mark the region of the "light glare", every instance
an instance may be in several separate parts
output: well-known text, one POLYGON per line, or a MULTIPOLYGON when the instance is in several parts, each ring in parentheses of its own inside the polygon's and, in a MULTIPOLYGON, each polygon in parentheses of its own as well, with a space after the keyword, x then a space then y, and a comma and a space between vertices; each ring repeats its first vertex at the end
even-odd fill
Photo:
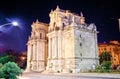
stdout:
POLYGON ((14 22, 11 23, 15 26, 19 25, 18 24, 18 23, 14 21, 14 22))

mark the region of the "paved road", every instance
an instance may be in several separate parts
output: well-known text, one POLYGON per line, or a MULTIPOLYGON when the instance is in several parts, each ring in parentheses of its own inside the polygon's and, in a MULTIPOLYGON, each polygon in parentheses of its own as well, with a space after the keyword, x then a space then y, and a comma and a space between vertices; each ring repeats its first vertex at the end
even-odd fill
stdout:
POLYGON ((85 74, 87 73, 75 74, 47 74, 33 73, 26 73, 24 74, 18 78, 21 79, 120 79, 120 74, 97 74, 89 73, 85 74))

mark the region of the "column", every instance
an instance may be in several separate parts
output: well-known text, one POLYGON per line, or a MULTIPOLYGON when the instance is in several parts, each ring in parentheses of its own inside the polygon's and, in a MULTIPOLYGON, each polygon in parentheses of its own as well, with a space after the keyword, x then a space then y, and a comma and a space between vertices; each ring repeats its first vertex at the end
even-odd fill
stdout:
MULTIPOLYGON (((59 58, 62 58, 62 31, 59 31, 58 43, 60 44, 58 44, 59 48, 58 51, 59 49, 59 58)), ((63 42, 63 44, 64 44, 64 43, 63 42)))
POLYGON ((51 51, 52 55, 52 58, 55 58, 55 38, 52 38, 52 53, 51 51))
POLYGON ((54 50, 54 38, 51 38, 51 59, 52 59, 54 55, 53 51, 54 52, 53 48, 54 50))
POLYGON ((36 60, 36 46, 34 42, 33 47, 33 60, 36 60))
POLYGON ((56 59, 57 57, 57 52, 58 54, 57 48, 58 50, 57 41, 57 35, 54 39, 54 47, 55 45, 54 50, 54 55, 56 59))
POLYGON ((43 59, 42 60, 42 66, 44 66, 40 69, 45 70, 45 42, 46 41, 42 42, 42 53, 41 51, 43 59))
POLYGON ((51 38, 49 38, 48 44, 49 42, 48 47, 49 45, 48 49, 49 47, 48 52, 48 59, 52 58, 51 57, 51 38))
POLYGON ((40 53, 39 48, 39 41, 37 41, 36 46, 37 46, 36 51, 36 55, 37 67, 38 72, 39 70, 39 58, 38 60, 39 56, 39 51, 40 53))
POLYGON ((31 51, 30 49, 31 53, 31 60, 33 60, 33 44, 31 44, 31 51))
MULTIPOLYGON (((62 55, 62 31, 60 29, 59 34, 58 41, 59 45, 58 43, 59 49, 58 48, 59 52, 59 56, 58 54, 59 58, 59 66, 60 72, 62 70, 62 66, 64 63, 62 61, 63 56, 62 55)), ((64 42, 63 44, 65 44, 64 42)), ((63 46, 63 48, 64 48, 64 47, 63 46)))
POLYGON ((55 65, 54 63, 55 67, 55 71, 58 71, 59 70, 58 63, 59 65, 58 54, 58 46, 57 42, 58 44, 57 36, 57 34, 54 39, 54 47, 55 45, 54 50, 54 54, 55 58, 54 61, 55 65))
POLYGON ((31 53, 31 46, 32 45, 28 44, 28 48, 27 55, 27 69, 25 70, 30 71, 30 65, 31 53))

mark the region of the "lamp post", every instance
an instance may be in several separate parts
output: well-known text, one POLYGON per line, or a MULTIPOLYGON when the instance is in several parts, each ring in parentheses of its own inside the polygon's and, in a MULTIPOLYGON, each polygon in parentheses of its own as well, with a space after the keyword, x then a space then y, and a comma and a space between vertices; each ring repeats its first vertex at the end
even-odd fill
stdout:
POLYGON ((1 27, 8 25, 9 25, 13 24, 11 25, 16 26, 19 24, 15 21, 14 21, 10 23, 8 23, 1 25, 0 26, 1 27))

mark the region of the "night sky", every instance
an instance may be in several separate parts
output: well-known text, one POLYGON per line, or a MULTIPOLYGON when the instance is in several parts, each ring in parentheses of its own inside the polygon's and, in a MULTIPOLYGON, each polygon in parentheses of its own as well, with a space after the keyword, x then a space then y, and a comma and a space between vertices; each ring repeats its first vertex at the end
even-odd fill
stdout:
POLYGON ((0 51, 8 49, 11 49, 19 52, 24 51, 26 51, 27 47, 26 45, 28 38, 28 37, 31 33, 31 24, 37 19, 42 22, 47 23, 49 23, 49 14, 51 10, 51 9, 55 9, 58 4, 60 8, 65 10, 69 10, 77 14, 80 14, 80 12, 83 12, 83 14, 86 20, 86 23, 95 23, 99 32, 98 36, 98 40, 99 44, 101 42, 113 40, 119 40, 120 42, 120 34, 118 26, 119 26, 118 22, 118 18, 120 18, 120 8, 118 0, 8 0, 0 0, 0 25, 7 23, 8 23, 15 20, 19 22, 19 26, 18 27, 14 27, 11 25, 0 27, 0 51))

